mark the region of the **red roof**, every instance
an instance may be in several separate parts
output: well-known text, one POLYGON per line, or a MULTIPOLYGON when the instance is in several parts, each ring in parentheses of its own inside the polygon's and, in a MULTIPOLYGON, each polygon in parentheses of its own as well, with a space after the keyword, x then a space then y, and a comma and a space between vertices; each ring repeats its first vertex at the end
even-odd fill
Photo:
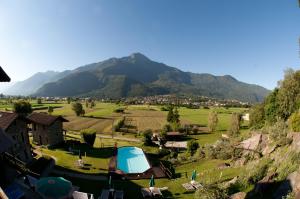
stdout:
POLYGON ((49 126, 53 123, 58 120, 61 120, 63 122, 70 122, 61 116, 54 116, 44 113, 33 113, 31 114, 27 117, 32 123, 42 124, 43 125, 49 126))
POLYGON ((1 112, 0 110, 0 128, 3 128, 1 129, 5 130, 20 116, 16 113, 8 112, 1 112))

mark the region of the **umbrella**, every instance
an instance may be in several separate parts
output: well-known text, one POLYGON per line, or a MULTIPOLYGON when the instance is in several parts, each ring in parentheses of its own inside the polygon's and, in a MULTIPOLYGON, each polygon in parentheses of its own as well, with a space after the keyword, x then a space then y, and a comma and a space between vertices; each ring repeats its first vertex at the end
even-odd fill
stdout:
POLYGON ((150 187, 154 187, 155 185, 154 176, 152 174, 149 184, 150 187))
POLYGON ((79 149, 79 159, 82 159, 81 153, 79 149))
POLYGON ((110 189, 111 187, 112 179, 110 175, 109 177, 109 183, 108 181, 109 184, 110 189))
POLYGON ((36 186, 36 191, 44 197, 44 198, 49 199, 61 199, 69 197, 71 193, 72 189, 72 183, 69 181, 61 177, 49 177, 47 178, 42 178, 39 180, 37 182, 35 188, 36 186))
POLYGON ((195 181, 196 179, 196 170, 193 170, 191 178, 192 181, 195 181))

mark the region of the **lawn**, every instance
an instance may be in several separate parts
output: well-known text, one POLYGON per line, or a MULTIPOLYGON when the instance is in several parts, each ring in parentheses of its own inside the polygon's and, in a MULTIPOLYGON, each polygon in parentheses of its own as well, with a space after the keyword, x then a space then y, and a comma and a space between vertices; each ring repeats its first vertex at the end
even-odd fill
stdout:
MULTIPOLYGON (((190 177, 193 170, 195 169, 198 173, 197 177, 197 181, 204 183, 213 183, 217 181, 222 181, 230 179, 236 176, 241 172, 242 172, 242 168, 234 168, 218 169, 217 165, 225 161, 219 160, 202 160, 197 162, 186 164, 175 169, 179 177, 171 180, 167 179, 155 179, 156 187, 168 187, 168 190, 163 193, 165 197, 172 198, 188 199, 193 198, 193 193, 186 192, 182 185, 182 184, 190 181, 190 177), (186 171, 188 176, 186 179, 186 171)), ((137 180, 127 181, 117 180, 113 180, 112 184, 116 189, 120 189, 125 191, 125 198, 143 199, 140 190, 143 187, 149 187, 149 180, 137 180)), ((108 182, 104 181, 84 180, 79 179, 75 178, 67 178, 72 181, 74 185, 79 186, 81 191, 83 191, 95 194, 95 198, 99 196, 103 188, 108 188, 108 182)))

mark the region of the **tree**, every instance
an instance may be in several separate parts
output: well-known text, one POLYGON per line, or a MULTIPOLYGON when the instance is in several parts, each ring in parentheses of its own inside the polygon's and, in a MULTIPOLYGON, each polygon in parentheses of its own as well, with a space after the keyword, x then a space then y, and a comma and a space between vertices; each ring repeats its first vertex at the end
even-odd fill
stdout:
POLYGON ((32 107, 30 103, 26 101, 22 100, 20 101, 19 101, 15 103, 14 104, 13 108, 14 112, 20 114, 27 115, 31 113, 32 113, 33 109, 32 111, 32 107))
POLYGON ((85 103, 86 108, 90 107, 89 106, 89 104, 87 100, 85 103))
POLYGON ((42 104, 42 99, 40 98, 37 99, 37 104, 42 104))
POLYGON ((278 116, 283 119, 286 120, 290 117, 289 116, 299 108, 300 96, 300 70, 296 71, 292 70, 293 69, 289 69, 285 71, 285 75, 284 80, 279 83, 279 88, 277 100, 278 104, 278 116))
POLYGON ((170 107, 169 112, 168 110, 167 121, 168 122, 170 123, 173 122, 174 115, 173 111, 173 107, 170 107))
POLYGON ((84 110, 82 104, 78 102, 76 102, 72 104, 72 109, 75 113, 77 116, 84 115, 83 112, 84 114, 84 110))
POLYGON ((265 104, 258 104, 251 108, 249 115, 250 115, 249 127, 250 126, 255 129, 258 129, 263 127, 265 122, 265 117, 264 110, 265 112, 264 105, 265 104))
POLYGON ((67 103, 70 104, 71 102, 71 98, 69 96, 67 99, 67 103))
POLYGON ((54 110, 52 106, 49 106, 48 109, 48 113, 51 115, 52 114, 54 110))
POLYGON ((179 123, 180 122, 180 118, 179 120, 180 116, 177 108, 176 107, 173 113, 173 118, 172 122, 175 123, 179 123))
POLYGON ((152 145, 152 136, 153 134, 151 129, 148 129, 144 131, 143 134, 143 142, 145 146, 149 146, 152 145))
POLYGON ((95 103, 93 100, 90 104, 90 108, 94 108, 96 104, 95 103))
POLYGON ((82 130, 81 131, 81 136, 84 142, 90 146, 93 147, 96 137, 96 130, 94 129, 84 129, 82 130))
POLYGON ((187 144, 187 149, 191 156, 196 152, 199 147, 199 143, 198 142, 194 140, 190 140, 187 144))
POLYGON ((266 120, 269 124, 274 124, 276 121, 278 117, 278 105, 277 98, 279 89, 277 88, 265 99, 264 104, 264 116, 266 120))
POLYGON ((216 112, 214 111, 213 111, 209 113, 208 120, 208 126, 209 132, 214 132, 216 129, 218 122, 218 116, 216 112))
POLYGON ((241 117, 241 115, 237 113, 232 113, 230 126, 228 130, 228 133, 234 136, 238 134, 240 129, 241 117))

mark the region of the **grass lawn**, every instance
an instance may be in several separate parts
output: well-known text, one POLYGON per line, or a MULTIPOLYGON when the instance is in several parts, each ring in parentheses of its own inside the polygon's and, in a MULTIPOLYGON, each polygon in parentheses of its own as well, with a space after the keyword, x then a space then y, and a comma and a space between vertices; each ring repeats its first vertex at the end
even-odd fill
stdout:
MULTIPOLYGON (((216 165, 225 162, 221 160, 202 160, 200 161, 183 165, 176 168, 176 171, 179 177, 171 180, 167 179, 155 179, 156 187, 168 187, 168 190, 163 193, 165 197, 173 198, 188 199, 193 198, 193 193, 186 192, 182 185, 182 184, 190 181, 191 174, 194 169, 196 170, 198 174, 196 180, 202 183, 212 183, 218 181, 222 181, 230 179, 236 176, 241 172, 242 172, 242 168, 230 168, 219 170, 216 165), (187 179, 185 173, 187 172, 187 179)), ((113 185, 116 189, 120 189, 125 191, 125 198, 143 199, 140 190, 143 187, 149 187, 149 180, 133 180, 131 181, 113 180, 113 185)), ((75 178, 67 178, 72 181, 74 185, 79 186, 81 191, 92 193, 97 197, 99 196, 103 188, 108 188, 108 182, 104 181, 84 180, 79 179, 75 178)))

